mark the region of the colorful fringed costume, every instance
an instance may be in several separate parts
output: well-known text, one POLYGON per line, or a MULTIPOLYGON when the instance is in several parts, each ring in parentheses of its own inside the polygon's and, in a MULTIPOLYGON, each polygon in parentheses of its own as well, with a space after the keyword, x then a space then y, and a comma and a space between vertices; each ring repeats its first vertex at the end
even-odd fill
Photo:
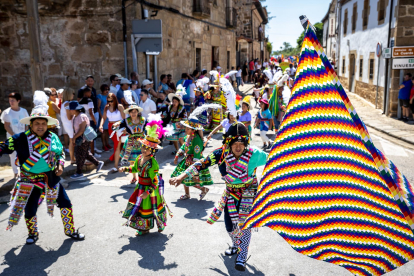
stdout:
POLYGON ((225 111, 227 108, 226 99, 223 94, 224 93, 220 90, 215 90, 211 92, 211 98, 209 102, 215 104, 220 104, 222 107, 222 109, 213 109, 211 112, 211 122, 209 128, 213 130, 214 129, 218 126, 219 126, 223 118, 223 110, 225 111))
POLYGON ((250 229, 246 230, 241 230, 245 220, 249 213, 256 194, 257 187, 256 168, 266 164, 267 153, 252 146, 248 146, 249 135, 245 126, 241 123, 235 123, 229 129, 225 136, 225 146, 216 150, 208 156, 196 162, 184 172, 191 178, 197 175, 203 170, 218 164, 220 172, 226 184, 226 188, 217 206, 212 212, 207 222, 211 225, 218 220, 224 211, 224 218, 227 231, 233 242, 231 250, 237 249, 238 255, 236 262, 240 264, 244 267, 247 257, 251 234, 250 229), (233 142, 242 142, 247 145, 244 151, 237 160, 230 149, 233 142))
POLYGON ((164 120, 164 126, 167 124, 171 124, 174 128, 174 134, 168 137, 167 138, 168 141, 177 141, 181 138, 182 138, 186 137, 184 129, 180 128, 180 121, 183 119, 187 118, 187 113, 185 108, 181 105, 178 106, 178 110, 174 111, 172 109, 172 105, 164 109, 162 113, 164 117, 163 122, 164 120))
POLYGON ((296 251, 315 259, 332 263, 343 267, 355 275, 381 275, 391 271, 414 259, 414 205, 412 199, 414 195, 414 188, 392 163, 387 160, 374 145, 364 124, 357 114, 324 52, 310 23, 306 31, 303 43, 294 86, 285 115, 266 165, 251 212, 245 223, 244 229, 266 226, 278 232, 296 251))
POLYGON ((137 158, 141 153, 141 143, 138 141, 144 137, 144 131, 145 121, 146 121, 144 117, 138 117, 138 123, 134 124, 131 117, 128 117, 121 122, 119 128, 125 128, 128 134, 127 140, 125 142, 122 150, 120 154, 121 159, 121 163, 127 162, 134 163, 137 158))
POLYGON ((123 218, 128 219, 128 225, 137 230, 149 230, 154 228, 154 221, 161 232, 166 226, 167 219, 165 203, 163 196, 160 192, 164 187, 160 187, 159 168, 158 162, 152 157, 142 165, 141 162, 142 156, 140 155, 136 160, 133 166, 128 167, 127 171, 131 173, 138 173, 138 181, 134 191, 130 197, 126 208, 123 214, 123 218), (140 196, 144 193, 148 193, 150 195, 145 199, 141 199, 140 196))
MULTIPOLYGON (((178 176, 186 170, 190 166, 201 159, 204 148, 203 141, 197 131, 194 135, 186 135, 185 142, 177 153, 176 158, 180 156, 185 156, 178 165, 170 177, 174 177, 178 176)), ((196 185, 201 187, 214 184, 213 182, 208 168, 201 170, 198 175, 194 177, 185 179, 183 184, 187 186, 196 186, 196 185)))
MULTIPOLYGON (((56 171, 62 169, 64 165, 65 157, 62 145, 57 135, 48 130, 40 138, 30 127, 27 131, 14 135, 4 142, 0 142, 0 155, 16 152, 18 162, 20 165, 20 175, 12 192, 10 207, 11 210, 8 223, 7 230, 11 230, 13 226, 17 225, 24 211, 25 215, 26 224, 29 234, 26 243, 31 244, 37 241, 38 237, 37 216, 37 208, 42 202, 46 198, 47 212, 52 217, 54 213, 54 207, 57 205, 60 209, 65 234, 75 239, 83 239, 85 236, 77 232, 74 227, 72 205, 63 187, 60 183, 60 177, 56 175, 56 171)), ((48 108, 47 104, 48 98, 43 91, 35 91, 33 99, 35 106, 32 111, 30 116, 20 120, 20 124, 31 125, 34 121, 46 120, 48 126, 58 124, 57 120, 49 116, 47 112, 48 108)))

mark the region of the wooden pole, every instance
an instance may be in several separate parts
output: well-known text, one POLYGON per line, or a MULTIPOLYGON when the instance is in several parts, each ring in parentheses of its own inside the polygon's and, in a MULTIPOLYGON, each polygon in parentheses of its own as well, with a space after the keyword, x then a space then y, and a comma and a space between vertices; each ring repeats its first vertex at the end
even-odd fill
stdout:
POLYGON ((29 33, 30 55, 31 53, 30 65, 31 83, 32 87, 32 91, 39 90, 43 90, 44 86, 44 82, 42 68, 42 56, 40 36, 40 26, 38 10, 38 0, 26 0, 27 12, 27 20, 29 33))

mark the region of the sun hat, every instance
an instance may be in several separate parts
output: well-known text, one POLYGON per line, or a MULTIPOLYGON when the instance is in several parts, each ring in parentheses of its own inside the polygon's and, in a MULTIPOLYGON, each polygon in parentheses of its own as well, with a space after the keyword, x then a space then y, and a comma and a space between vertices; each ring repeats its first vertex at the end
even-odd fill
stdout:
POLYGON ((171 103, 172 103, 174 98, 175 98, 181 102, 179 103, 183 106, 184 106, 184 102, 182 98, 178 95, 174 93, 170 93, 169 95, 168 93, 168 98, 171 103))
POLYGON ((140 114, 143 110, 143 108, 138 106, 139 105, 133 104, 131 104, 128 108, 124 110, 124 113, 127 114, 129 113, 129 111, 136 109, 140 114))
POLYGON ((181 121, 180 124, 184 126, 195 130, 204 130, 204 129, 197 118, 189 118, 189 119, 185 121, 181 121))
POLYGON ((269 102, 265 99, 261 99, 259 102, 259 103, 263 103, 267 105, 269 105, 269 102))

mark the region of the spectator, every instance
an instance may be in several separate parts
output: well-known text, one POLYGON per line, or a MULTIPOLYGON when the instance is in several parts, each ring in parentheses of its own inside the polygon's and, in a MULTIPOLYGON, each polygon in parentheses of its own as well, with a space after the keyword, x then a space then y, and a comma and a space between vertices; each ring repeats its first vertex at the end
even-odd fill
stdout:
POLYGON ((125 94, 124 94, 126 90, 129 90, 129 86, 131 83, 128 79, 124 78, 122 78, 120 82, 120 88, 116 94, 117 99, 118 103, 123 105, 124 109, 126 108, 130 105, 125 98, 125 94))
MULTIPOLYGON (((83 88, 88 87, 91 89, 91 98, 94 105, 94 111, 93 109, 95 120, 96 121, 100 120, 99 119, 99 116, 97 98, 97 93, 95 88, 93 87, 94 83, 94 77, 91 75, 90 75, 86 77, 86 84, 78 91, 78 95, 77 97, 78 103, 83 97, 83 93, 82 95, 83 88)), ((101 151, 95 148, 95 151, 99 153, 101 152, 101 151)))
MULTIPOLYGON (((144 79, 141 91, 144 89, 148 91, 153 99, 155 102, 158 97, 158 93, 153 89, 154 84, 153 84, 152 80, 146 79, 145 81, 144 79)), ((141 102, 141 98, 140 96, 140 100, 141 102)))
POLYGON ((166 97, 165 93, 159 93, 159 98, 158 98, 156 103, 157 113, 162 111, 164 109, 169 105, 167 101, 166 102, 166 97))
MULTIPOLYGON (((49 107, 48 112, 49 116, 53 118, 58 120, 58 116, 56 115, 60 114, 60 108, 58 107, 57 100, 58 97, 57 92, 55 88, 45 88, 44 90, 46 94, 49 98, 48 105, 49 107)), ((59 136, 59 132, 57 127, 54 125, 52 126, 48 126, 48 129, 54 133, 59 136)))
POLYGON ((136 82, 139 88, 139 77, 137 73, 135 72, 131 72, 130 77, 130 81, 132 82, 136 82))
POLYGON ((223 69, 219 66, 217 66, 217 70, 219 73, 219 78, 221 76, 222 72, 221 70, 223 69))
POLYGON ((407 123, 409 115, 410 93, 413 84, 411 79, 412 77, 411 73, 406 73, 408 74, 405 74, 403 83, 400 85, 399 96, 399 101, 401 107, 402 105, 402 120, 407 123))
POLYGON ((104 163, 103 161, 98 161, 90 151, 89 148, 89 143, 83 136, 85 130, 88 125, 89 127, 89 121, 88 117, 84 114, 84 110, 82 106, 77 102, 70 102, 69 105, 70 114, 72 115, 73 125, 74 131, 73 142, 75 146, 76 164, 77 164, 76 173, 70 177, 73 179, 83 178, 82 169, 86 159, 92 163, 97 166, 96 173, 103 167, 104 163))
POLYGON ((237 66, 237 72, 235 76, 236 76, 237 88, 238 92, 239 90, 240 92, 239 87, 241 85, 243 86, 244 84, 242 78, 242 71, 240 67, 241 66, 237 66))
POLYGON ((263 67, 264 69, 268 68, 269 64, 268 61, 267 57, 263 63, 263 67))
POLYGON ((296 72, 296 68, 292 65, 294 64, 289 64, 289 68, 290 68, 289 74, 290 78, 292 78, 294 80, 296 72))
POLYGON ((119 84, 120 80, 117 75, 111 75, 110 78, 110 83, 111 81, 110 88, 110 93, 114 93, 115 94, 117 93, 119 89, 117 89, 117 85, 119 84))
MULTIPOLYGON (((234 74, 230 76, 232 86, 234 87, 234 83, 236 82, 236 74, 234 74)), ((234 66, 232 66, 231 69, 231 71, 234 71, 234 66)))
POLYGON ((111 128, 114 124, 124 119, 125 119, 125 115, 123 106, 117 102, 117 98, 114 93, 109 93, 107 97, 107 104, 104 109, 103 116, 100 122, 99 130, 102 134, 104 130, 103 127, 105 121, 108 120, 108 130, 109 136, 112 135, 111 139, 113 141, 114 147, 113 146, 114 152, 110 157, 110 161, 115 161, 115 167, 110 170, 111 173, 117 172, 117 168, 119 163, 120 155, 120 142, 118 137, 116 133, 113 134, 111 133, 115 130, 111 128))
POLYGON ((167 95, 173 91, 169 88, 169 87, 167 83, 168 79, 167 76, 168 75, 162 74, 160 78, 160 84, 157 90, 158 93, 161 92, 165 93, 167 95))
POLYGON ((197 69, 193 71, 193 72, 189 77, 192 81, 193 79, 194 84, 196 82, 200 74, 200 73, 197 69))
POLYGON ((147 120, 148 119, 148 115, 151 113, 155 114, 157 109, 156 110, 156 106, 155 102, 150 99, 148 95, 149 94, 147 90, 146 89, 142 89, 141 92, 140 97, 141 95, 141 100, 139 106, 144 109, 143 110, 141 113, 143 117, 147 120))
POLYGON ((131 81, 131 90, 134 102, 138 105, 140 98, 141 88, 137 88, 139 87, 139 82, 137 81, 131 81))
POLYGON ((247 83, 249 74, 249 68, 248 63, 246 60, 242 68, 242 74, 243 82, 246 83, 247 83))
POLYGON ((174 92, 176 91, 176 87, 174 83, 172 81, 172 76, 173 75, 169 74, 167 76, 167 84, 172 91, 174 92))
MULTIPOLYGON (((14 93, 10 93, 8 96, 10 107, 3 111, 0 117, 1 121, 4 125, 5 130, 7 131, 6 135, 8 139, 9 138, 16 134, 18 134, 27 130, 28 130, 28 127, 21 123, 20 124, 20 119, 27 117, 29 117, 27 110, 23 108, 19 107, 21 99, 21 95, 16 92, 14 93)), ((16 159, 16 151, 9 155, 12 169, 14 173, 14 177, 17 178, 18 176, 18 167, 15 163, 16 159)))
MULTIPOLYGON (((120 82, 122 78, 123 78, 121 74, 117 73, 118 74, 114 74, 118 77, 119 81, 120 82)), ((117 92, 120 88, 120 85, 119 82, 116 86, 117 92)), ((115 94, 116 96, 116 93, 115 94)))
MULTIPOLYGON (((86 116, 87 116, 89 120, 88 125, 90 125, 95 131, 97 128, 97 121, 94 115, 94 105, 91 96, 92 91, 89 87, 85 87, 83 91, 83 97, 79 102, 80 105, 84 108, 84 112, 86 116)), ((90 142, 91 150, 92 154, 97 158, 98 158, 102 157, 99 155, 97 149, 95 154, 94 140, 90 142)))
POLYGON ((262 65, 260 60, 258 60, 256 64, 256 71, 259 70, 263 69, 262 68, 262 65))
POLYGON ((249 64, 249 79, 250 83, 254 83, 253 82, 255 70, 255 64, 254 60, 251 60, 249 64))
MULTIPOLYGON (((99 119, 99 123, 102 120, 104 112, 105 107, 107 104, 107 98, 110 91, 110 87, 106 84, 102 84, 100 88, 101 92, 102 93, 97 96, 98 98, 98 105, 99 109, 98 110, 100 115, 99 119)), ((103 124, 103 131, 101 137, 103 148, 104 151, 108 151, 112 149, 112 145, 111 147, 109 143, 108 123, 108 119, 106 119, 103 124)))
POLYGON ((410 105, 412 113, 413 119, 414 122, 414 77, 412 77, 412 87, 410 93, 410 105))
POLYGON ((71 164, 75 164, 75 158, 73 140, 74 133, 73 126, 72 117, 73 117, 69 111, 69 104, 74 98, 75 94, 73 89, 69 88, 65 88, 63 92, 63 96, 62 100, 63 100, 61 111, 62 128, 64 137, 64 145, 66 149, 69 149, 69 153, 71 162, 71 164))
MULTIPOLYGON (((189 77, 187 73, 182 73, 181 79, 177 82, 177 86, 181 84, 184 88, 186 92, 186 95, 183 95, 182 98, 184 102, 184 106, 188 112, 190 111, 192 103, 191 104, 191 99, 190 86, 193 82, 193 81, 188 79, 188 77, 189 77)), ((194 94, 193 97, 195 97, 194 94)))
POLYGON ((204 79, 202 78, 206 77, 207 73, 207 70, 205 69, 203 69, 199 77, 199 79, 204 79))
MULTIPOLYGON (((63 93, 64 89, 58 89, 60 90, 56 90, 57 94, 56 103, 61 112, 62 98, 63 100, 63 93)), ((58 130, 58 136, 62 136, 63 132, 62 122, 61 118, 61 114, 57 114, 57 120, 58 118, 60 128, 58 130)), ((68 154, 69 152, 68 147, 64 147, 68 154)))
POLYGON ((192 81, 190 85, 189 86, 189 90, 188 88, 189 94, 190 99, 189 97, 190 109, 193 106, 195 98, 195 91, 194 91, 196 87, 196 82, 194 80, 190 80, 192 81))

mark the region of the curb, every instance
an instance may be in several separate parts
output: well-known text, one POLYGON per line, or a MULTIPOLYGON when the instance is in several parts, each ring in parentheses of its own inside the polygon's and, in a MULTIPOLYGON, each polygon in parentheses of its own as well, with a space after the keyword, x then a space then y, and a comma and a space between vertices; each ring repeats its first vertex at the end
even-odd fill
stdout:
POLYGON ((364 123, 365 125, 374 129, 380 132, 388 135, 392 137, 402 141, 406 143, 410 144, 414 146, 414 142, 412 141, 410 141, 404 138, 393 134, 382 129, 371 125, 366 123, 364 123))

